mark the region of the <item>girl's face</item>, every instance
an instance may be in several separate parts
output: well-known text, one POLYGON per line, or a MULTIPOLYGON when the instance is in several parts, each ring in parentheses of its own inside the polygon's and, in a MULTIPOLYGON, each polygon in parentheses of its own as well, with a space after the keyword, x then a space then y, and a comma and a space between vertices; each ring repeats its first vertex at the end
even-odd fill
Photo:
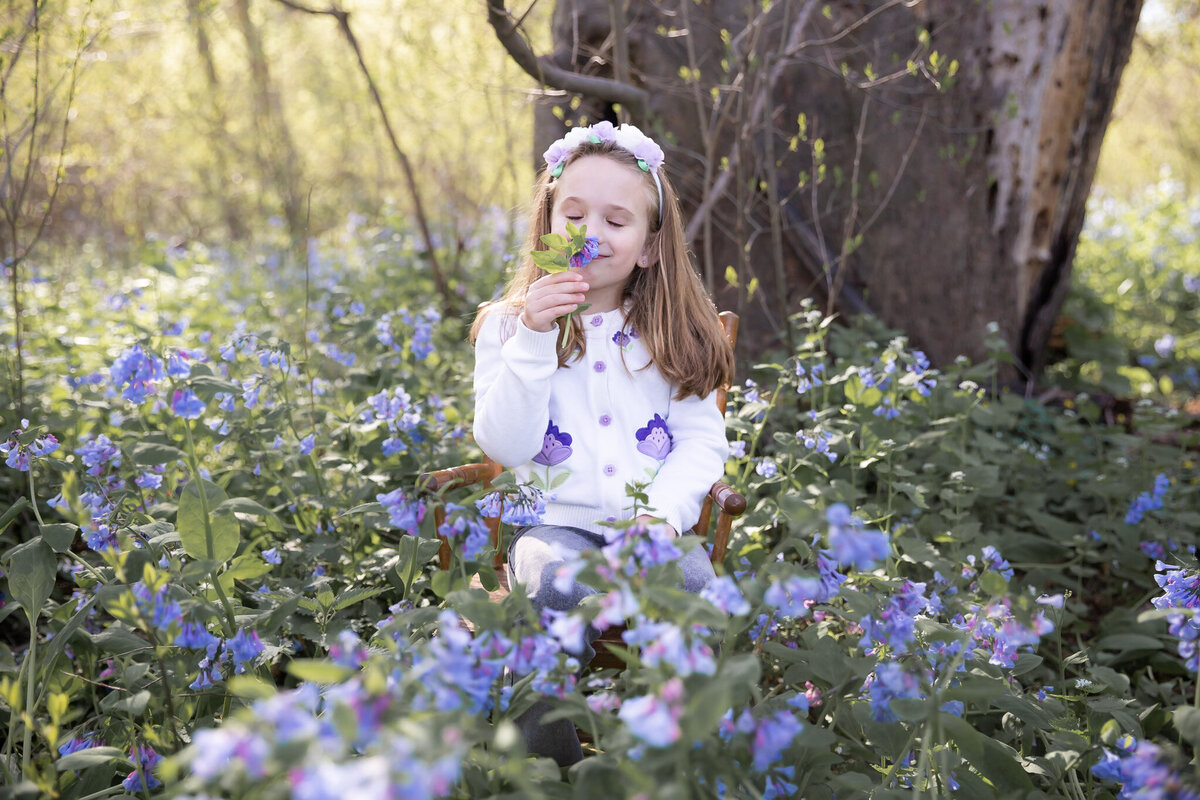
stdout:
POLYGON ((585 294, 591 312, 605 312, 620 307, 624 288, 639 261, 645 266, 648 253, 650 199, 648 195, 646 178, 638 169, 602 155, 589 155, 578 159, 566 166, 557 181, 551 215, 551 230, 565 236, 568 220, 577 226, 587 225, 587 235, 598 237, 599 253, 581 272, 590 288, 585 294))

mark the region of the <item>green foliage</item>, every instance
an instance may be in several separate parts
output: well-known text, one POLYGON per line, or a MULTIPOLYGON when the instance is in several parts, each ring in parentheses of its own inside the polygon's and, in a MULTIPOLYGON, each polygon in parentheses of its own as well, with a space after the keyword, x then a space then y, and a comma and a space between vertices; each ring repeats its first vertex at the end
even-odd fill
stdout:
POLYGON ((1130 204, 1111 198, 1095 199, 1090 206, 1087 227, 1079 244, 1074 269, 1073 292, 1064 308, 1059 359, 1049 370, 1049 378, 1066 388, 1078 390, 1096 389, 1121 398, 1147 398, 1181 407, 1200 387, 1200 325, 1200 241, 1196 240, 1200 217, 1200 201, 1186 195, 1175 181, 1162 181, 1130 204))

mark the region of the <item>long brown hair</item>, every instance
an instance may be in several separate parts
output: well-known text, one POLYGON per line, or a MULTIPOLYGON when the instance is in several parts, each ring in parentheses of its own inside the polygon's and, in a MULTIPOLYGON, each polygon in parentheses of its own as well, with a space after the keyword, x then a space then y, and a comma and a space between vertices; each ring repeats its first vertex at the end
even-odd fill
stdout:
MULTIPOLYGON (((586 142, 577 147, 564 162, 564 167, 588 155, 603 155, 629 167, 644 176, 647 193, 649 265, 635 269, 624 289, 624 298, 630 305, 626 324, 635 330, 650 353, 651 360, 668 382, 677 387, 676 400, 693 395, 702 397, 730 383, 733 373, 733 354, 714 306, 692 264, 684 233, 677 195, 664 170, 659 168, 663 200, 660 223, 657 190, 651 175, 639 167, 632 153, 610 142, 586 142)), ((556 181, 544 167, 536 181, 526 255, 498 301, 482 308, 468 335, 472 342, 476 339, 486 314, 502 309, 519 314, 530 286, 546 273, 534 264, 528 252, 535 249, 546 249, 540 237, 550 232, 556 181)), ((586 342, 579 315, 574 315, 559 338, 558 359, 561 368, 585 354, 586 342)), ((559 319, 560 331, 565 322, 559 319)))

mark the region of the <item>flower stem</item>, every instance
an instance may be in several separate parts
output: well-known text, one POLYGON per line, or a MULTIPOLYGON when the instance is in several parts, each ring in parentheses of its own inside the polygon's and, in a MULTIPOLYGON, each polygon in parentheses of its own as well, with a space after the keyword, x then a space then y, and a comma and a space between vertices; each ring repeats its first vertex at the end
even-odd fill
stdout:
POLYGON ((27 688, 22 759, 22 773, 27 774, 31 757, 35 699, 36 695, 36 664, 37 630, 36 622, 39 615, 37 611, 26 609, 30 628, 30 645, 27 660, 29 667, 27 677, 27 688))
MULTIPOLYGON (((188 447, 189 463, 198 492, 205 532, 206 556, 211 560, 214 554, 214 547, 212 526, 209 514, 207 492, 203 484, 203 480, 199 472, 198 461, 190 421, 184 419, 184 427, 188 447)), ((210 570, 210 576, 216 593, 225 612, 224 629, 227 638, 232 638, 236 631, 235 617, 233 608, 221 585, 216 569, 210 570)))

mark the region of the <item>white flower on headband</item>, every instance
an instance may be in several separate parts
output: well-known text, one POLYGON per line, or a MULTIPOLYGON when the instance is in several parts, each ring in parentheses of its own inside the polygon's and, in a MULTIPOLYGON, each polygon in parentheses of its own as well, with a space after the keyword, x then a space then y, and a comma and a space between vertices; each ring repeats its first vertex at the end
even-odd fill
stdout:
POLYGON ((553 143, 543 155, 549 170, 554 177, 559 177, 566 161, 574 150, 586 142, 596 143, 611 142, 632 154, 638 161, 639 167, 657 177, 656 172, 664 160, 663 150, 651 139, 634 126, 625 123, 616 128, 609 121, 602 121, 590 126, 573 128, 563 137, 553 143))

